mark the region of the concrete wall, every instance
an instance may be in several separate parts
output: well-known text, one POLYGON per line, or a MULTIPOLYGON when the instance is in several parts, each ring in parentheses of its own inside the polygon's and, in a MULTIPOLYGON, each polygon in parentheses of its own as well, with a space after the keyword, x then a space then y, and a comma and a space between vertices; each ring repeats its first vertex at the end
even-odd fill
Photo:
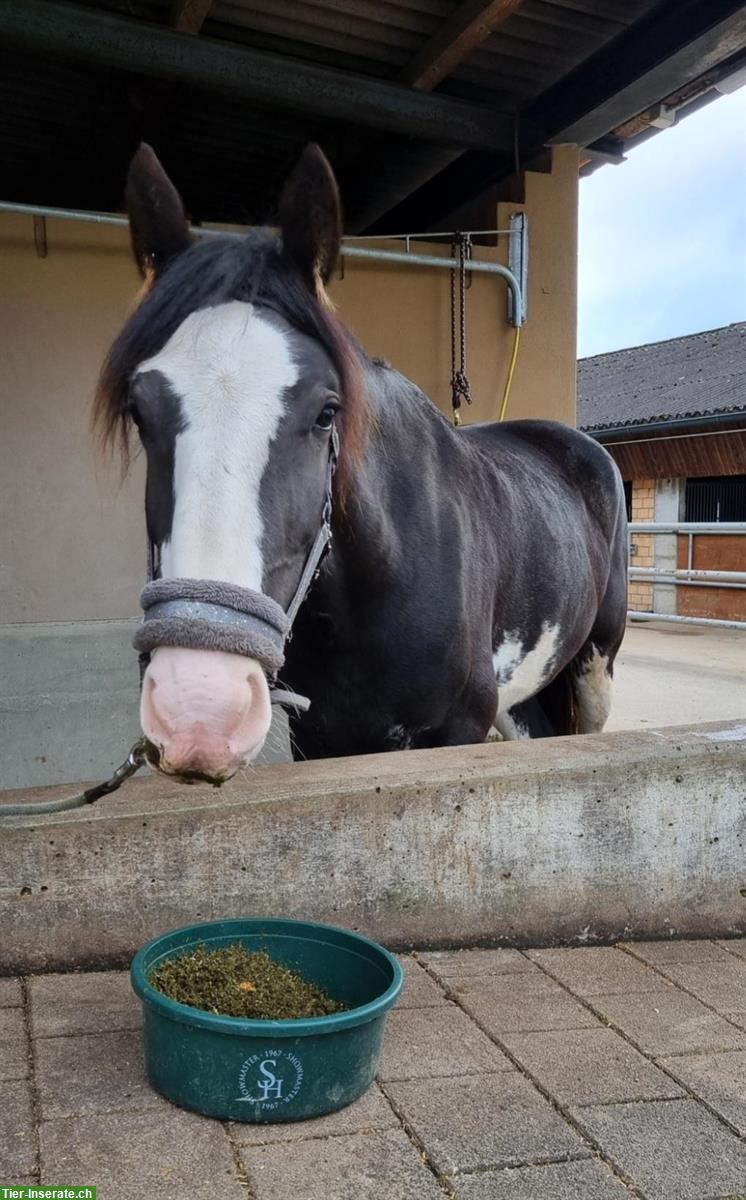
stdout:
MULTIPOLYGON (((138 663, 131 644, 137 620, 0 625, 0 788, 28 788, 81 780, 98 781, 108 779, 140 735, 139 717, 138 663)), ((260 762, 287 761, 290 757, 284 713, 277 707, 260 762)))
POLYGON ((181 924, 220 917, 275 915, 324 920, 361 930, 393 946, 500 945, 583 944, 625 938, 728 936, 746 931, 746 723, 728 724, 380 755, 265 768, 245 774, 221 790, 173 785, 160 778, 136 779, 89 810, 48 816, 2 819, 0 834, 0 973, 124 963, 147 938, 181 924))
POLYGON ((57 625, 36 623, 0 626, 0 661, 2 668, 0 707, 0 787, 14 788, 108 778, 123 760, 139 733, 137 658, 131 647, 135 621, 98 621, 57 625))

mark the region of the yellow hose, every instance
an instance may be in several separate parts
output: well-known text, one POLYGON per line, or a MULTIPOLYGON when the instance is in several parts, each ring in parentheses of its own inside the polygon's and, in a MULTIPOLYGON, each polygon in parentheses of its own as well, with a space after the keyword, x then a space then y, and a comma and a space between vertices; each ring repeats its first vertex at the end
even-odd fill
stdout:
POLYGON ((506 416, 511 389, 518 355, 521 328, 517 324, 514 329, 513 347, 500 408, 498 420, 502 422, 506 416))

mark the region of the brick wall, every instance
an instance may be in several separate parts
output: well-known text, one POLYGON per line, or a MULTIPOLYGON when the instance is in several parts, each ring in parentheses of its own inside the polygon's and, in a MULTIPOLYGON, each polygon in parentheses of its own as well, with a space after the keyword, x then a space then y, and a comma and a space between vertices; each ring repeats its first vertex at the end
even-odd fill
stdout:
MULTIPOLYGON (((655 521, 655 480, 651 478, 640 478, 632 481, 632 521, 651 522, 655 521)), ((628 601, 630 609, 640 611, 653 611, 653 584, 633 579, 629 584, 628 601)), ((631 559, 631 566, 652 567, 654 563, 654 536, 650 534, 633 534, 632 541, 637 548, 637 552, 631 559)))

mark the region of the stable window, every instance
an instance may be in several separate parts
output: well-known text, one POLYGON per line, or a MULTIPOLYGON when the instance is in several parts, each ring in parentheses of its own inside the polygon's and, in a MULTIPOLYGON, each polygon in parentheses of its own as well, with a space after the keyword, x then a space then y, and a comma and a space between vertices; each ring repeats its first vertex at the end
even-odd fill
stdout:
POLYGON ((685 520, 689 522, 719 522, 746 521, 746 475, 686 479, 685 495, 685 520))

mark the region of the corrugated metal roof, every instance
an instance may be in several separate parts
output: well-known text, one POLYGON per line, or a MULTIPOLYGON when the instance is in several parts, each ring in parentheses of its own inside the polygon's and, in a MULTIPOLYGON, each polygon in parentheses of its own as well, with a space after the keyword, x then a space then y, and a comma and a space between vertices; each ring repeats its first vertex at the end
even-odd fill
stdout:
POLYGON ((673 418, 696 417, 746 411, 746 321, 706 332, 625 349, 580 360, 578 364, 578 425, 587 432, 623 426, 636 426, 673 418))

